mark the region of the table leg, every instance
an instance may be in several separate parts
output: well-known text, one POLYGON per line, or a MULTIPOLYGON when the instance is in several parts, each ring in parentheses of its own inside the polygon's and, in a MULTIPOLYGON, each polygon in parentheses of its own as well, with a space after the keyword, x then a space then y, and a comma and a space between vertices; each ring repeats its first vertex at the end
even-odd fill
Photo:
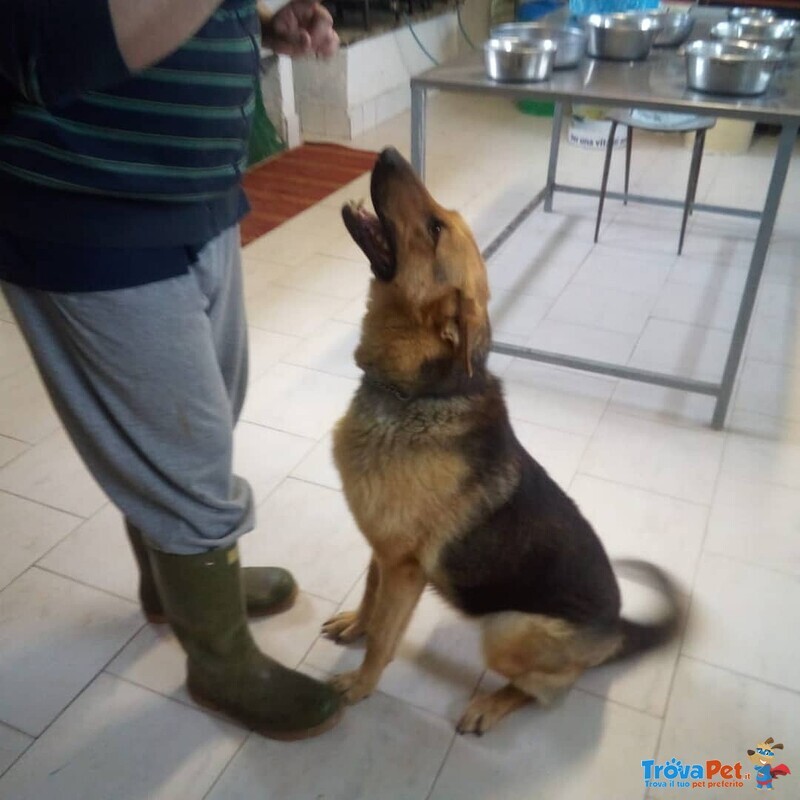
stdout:
POLYGON ((411 92, 411 164, 424 183, 425 177, 426 124, 426 109, 427 91, 425 87, 412 85, 411 92))
MULTIPOLYGON (((599 232, 607 189, 610 167, 614 144, 614 138, 618 124, 616 120, 611 120, 606 149, 597 214, 594 236, 594 243, 598 243, 599 232)), ((625 195, 627 198, 627 185, 625 195)))
POLYGON ((552 202, 556 180, 556 174, 564 111, 564 105, 562 101, 557 101, 554 105, 554 113, 551 137, 550 153, 547 176, 546 193, 544 203, 544 212, 552 212, 552 202))
POLYGON ((690 215, 696 194, 700 168, 704 147, 705 133, 705 129, 701 129, 695 132, 695 137, 683 212, 679 240, 678 251, 678 255, 682 255, 682 251, 684 243, 687 223, 690 215))
MULTIPOLYGON (((632 151, 633 127, 627 125, 626 138, 625 175, 624 184, 624 196, 623 205, 627 205, 629 190, 629 182, 631 161, 632 151)), ((611 136, 611 145, 613 148, 613 136, 611 136)))
POLYGON ((743 294, 724 371, 719 395, 715 407, 712 424, 715 429, 721 429, 724 425, 759 285, 793 149, 798 133, 798 123, 783 125, 779 139, 775 160, 743 294))

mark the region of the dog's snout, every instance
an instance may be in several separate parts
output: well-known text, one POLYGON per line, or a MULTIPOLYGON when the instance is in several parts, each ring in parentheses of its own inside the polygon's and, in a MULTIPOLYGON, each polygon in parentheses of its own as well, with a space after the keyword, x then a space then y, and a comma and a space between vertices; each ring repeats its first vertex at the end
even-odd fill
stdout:
POLYGON ((402 188, 404 192, 413 191, 421 185, 411 166, 395 147, 387 147, 380 152, 377 159, 372 173, 371 186, 371 195, 375 209, 385 225, 387 221, 385 216, 386 212, 387 199, 389 195, 398 191, 402 188))
POLYGON ((382 167, 387 168, 399 169, 408 166, 408 164, 396 148, 392 147, 387 147, 381 151, 378 161, 382 167))

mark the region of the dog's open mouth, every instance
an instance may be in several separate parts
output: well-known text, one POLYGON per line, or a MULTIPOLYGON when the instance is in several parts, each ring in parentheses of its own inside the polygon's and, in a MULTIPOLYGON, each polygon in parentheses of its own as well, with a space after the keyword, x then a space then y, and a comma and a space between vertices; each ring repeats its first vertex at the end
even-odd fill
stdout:
POLYGON ((372 271, 377 278, 384 281, 390 281, 394 277, 396 269, 396 260, 394 252, 391 233, 380 219, 365 208, 362 203, 351 202, 342 208, 342 214, 343 220, 350 234, 369 260, 372 271))

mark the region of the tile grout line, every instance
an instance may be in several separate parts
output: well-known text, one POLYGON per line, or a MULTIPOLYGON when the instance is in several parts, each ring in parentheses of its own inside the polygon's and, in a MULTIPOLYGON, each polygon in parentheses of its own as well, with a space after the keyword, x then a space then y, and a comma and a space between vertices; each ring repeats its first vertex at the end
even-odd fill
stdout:
POLYGON ((760 563, 730 555, 726 553, 701 549, 701 556, 706 555, 725 560, 732 563, 752 568, 756 570, 782 576, 795 581, 799 579, 797 572, 792 572, 777 567, 773 567, 760 563))
MULTIPOLYGON (((37 442, 30 442, 13 435, 6 433, 0 432, 0 438, 4 438, 17 443, 21 444, 26 445, 29 449, 37 444, 37 442)), ((19 456, 14 456, 10 461, 5 463, 9 463, 19 456)), ((0 383, 1 383, 3 379, 0 379, 0 383)))
MULTIPOLYGON (((314 445, 318 444, 328 431, 327 431, 317 438, 313 436, 309 436, 280 428, 278 428, 273 425, 269 425, 246 418, 242 416, 239 421, 245 423, 286 435, 290 435, 296 437, 312 441, 314 445)), ((285 365, 289 367, 294 365, 285 365)))
POLYGON ((35 741, 36 737, 15 725, 1 718, 0 719, 0 725, 1 725, 11 730, 35 741))
MULTIPOLYGON (((748 477, 746 473, 736 472, 724 472, 722 478, 733 482, 772 488, 782 490, 793 493, 800 492, 800 483, 792 483, 786 482, 773 478, 760 478, 756 479, 748 477)), ((796 445, 799 451, 800 445, 796 445)))
POLYGON ((300 593, 321 601, 332 604, 338 608, 340 604, 335 600, 329 597, 307 590, 301 588, 300 593))
POLYGON ((250 740, 253 735, 258 735, 249 730, 247 734, 212 782, 208 789, 202 796, 202 800, 207 800, 225 774, 243 749, 250 740))
MULTIPOLYGON (((104 674, 112 678, 123 682, 131 686, 144 690, 163 699, 177 704, 183 707, 192 709, 202 714, 228 723, 242 728, 242 725, 231 721, 231 718, 224 715, 223 713, 214 711, 203 707, 194 702, 188 694, 186 698, 176 695, 162 692, 132 678, 110 670, 111 662, 109 662, 99 674, 104 674)), ((181 686, 185 686, 185 678, 181 686)), ((116 655, 120 655, 119 651, 116 655)))
POLYGON ((572 486, 572 482, 579 476, 644 493, 653 495, 660 498, 671 500, 694 507, 702 509, 710 509, 711 502, 706 503, 699 501, 687 499, 665 493, 652 489, 631 484, 586 472, 582 472, 579 467, 570 483, 570 491, 572 486))
MULTIPOLYGON (((583 686, 574 685, 568 690, 582 693, 600 700, 605 704, 609 704, 657 720, 663 725, 665 714, 661 715, 611 697, 590 689, 583 686)), ((677 667, 677 663, 679 654, 676 654, 675 665, 673 672, 677 667)))
POLYGON ((737 677, 763 685, 775 690, 785 692, 800 697, 800 689, 795 689, 785 685, 779 684, 745 672, 720 665, 694 655, 686 653, 681 653, 680 657, 690 661, 696 662, 720 671, 728 673, 737 677))
MULTIPOLYGON (((102 665, 54 718, 44 727, 40 733, 34 736, 31 745, 39 740, 50 728, 85 692, 101 673, 105 673, 111 662, 125 649, 147 624, 144 620, 141 625, 117 648, 109 659, 102 665)), ((34 563, 12 580, 2 591, 10 587, 13 583, 34 570, 38 570, 50 574, 63 580, 70 581, 82 586, 130 603, 131 601, 100 588, 92 586, 76 579, 59 574, 34 563)), ((32 735, 24 731, 19 731, 30 737, 32 735)))
MULTIPOLYGON (((661 745, 669 707, 687 632, 695 590, 697 577, 702 556, 704 543, 707 535, 710 516, 711 502, 707 504, 694 504, 708 509, 704 527, 704 532, 699 553, 696 562, 689 595, 684 623, 680 636, 680 640, 677 655, 670 678, 670 682, 664 703, 664 714, 660 717, 661 721, 653 752, 655 757, 658 753, 661 745)), ((714 480, 714 485, 711 495, 712 501, 715 494, 722 470, 722 459, 724 451, 724 444, 720 456, 714 480)), ((587 473, 581 473, 579 464, 578 470, 570 483, 570 489, 578 475, 587 473)), ((609 413, 608 404, 603 414, 602 420, 606 419, 609 413)), ((723 432, 727 444, 728 432, 723 432)), ((597 430, 596 428, 591 438, 594 440, 597 430)), ((619 483, 615 481, 608 481, 612 483, 619 483)), ((676 500, 681 498, 670 498, 676 500)), ((618 484, 626 486, 628 484, 618 484)))
MULTIPOLYGON (((91 520, 105 509, 110 504, 109 500, 87 517, 77 515, 72 512, 61 511, 36 501, 30 500, 29 502, 35 503, 52 510, 58 511, 62 514, 73 517, 76 523, 74 527, 69 530, 61 539, 38 558, 33 564, 36 564, 52 552, 57 547, 86 523, 91 520)), ((1 493, 5 490, 0 490, 1 493)))
MULTIPOLYGON (((0 587, 0 594, 13 584, 13 583, 35 567, 44 571, 50 572, 63 578, 68 577, 42 567, 39 562, 45 558, 81 527, 89 518, 74 517, 76 524, 35 560, 31 563, 4 585, 0 587)), ((59 512, 72 516, 69 512, 59 512)), ((28 501, 40 505, 37 501, 28 501)), ((73 580, 71 577, 67 579, 73 580)), ((3 490, 0 490, 1 495, 3 490)), ((43 506, 47 508, 51 507, 43 506)))
POLYGON ((138 601, 105 588, 89 583, 85 580, 61 573, 54 569, 35 562, 25 572, 36 569, 60 579, 72 582, 86 588, 127 603, 136 608, 140 608, 138 601))
MULTIPOLYGON (((106 672, 106 664, 93 674, 90 679, 85 682, 79 690, 72 698, 42 729, 38 734, 34 735, 28 733, 24 731, 20 731, 28 736, 32 736, 33 740, 25 751, 26 753, 45 736, 48 732, 87 691, 100 675, 106 674, 116 678, 120 677, 106 672)), ((126 647, 139 632, 140 628, 115 652, 114 657, 126 647)), ((24 753, 14 762, 17 763, 24 753)))
POLYGON ((12 724, 0 719, 0 724, 10 730, 23 736, 29 740, 21 752, 17 754, 7 766, 0 770, 0 779, 11 770, 14 765, 20 760, 37 741, 38 737, 32 735, 12 724))
POLYGON ((453 731, 449 745, 443 757, 440 765, 432 781, 430 789, 423 799, 425 800, 431 800, 433 794, 453 748, 459 735, 456 731, 453 731))
POLYGON ((727 431, 723 431, 724 440, 711 494, 711 501, 708 505, 709 510, 706 516, 700 547, 693 572, 683 625, 680 634, 676 659, 665 698, 664 713, 658 735, 654 755, 657 756, 660 750, 667 718, 680 665, 680 661, 684 654, 684 650, 691 621, 692 610, 695 602, 697 583, 706 540, 707 539, 711 516, 710 509, 717 491, 722 472, 722 461, 728 439, 727 431))
POLYGON ((38 739, 17 729, 9 725, 5 726, 24 735, 30 739, 30 740, 25 747, 8 765, 5 769, 0 770, 0 783, 2 780, 3 776, 10 772, 14 765, 18 763, 25 755, 36 743, 38 739))
MULTIPOLYGON (((717 431, 712 428, 710 416, 708 422, 703 424, 686 419, 685 421, 673 418, 663 419, 656 418, 642 414, 634 413, 623 408, 614 407, 610 409, 610 413, 650 424, 691 431, 702 434, 710 434, 714 435, 723 434, 727 434, 727 429, 717 431)), ((628 382, 624 379, 620 379, 618 383, 628 382)))
POLYGON ((286 480, 292 480, 312 486, 323 489, 336 492, 343 496, 343 489, 340 487, 334 487, 319 481, 293 474, 286 475, 286 480))
MULTIPOLYGON (((262 501, 257 504, 256 511, 261 508, 283 487, 290 481, 301 483, 341 494, 342 490, 314 482, 294 475, 290 473, 282 477, 271 490, 267 493, 262 501)), ((331 600, 330 599, 323 596, 317 595, 323 599, 331 600)), ((300 462, 295 467, 299 466, 300 462)))
MULTIPOLYGON (((650 488, 636 485, 583 471, 579 465, 568 487, 571 492, 573 482, 577 477, 582 476, 602 481, 619 486, 655 495, 659 497, 694 506, 711 509, 711 501, 707 502, 692 500, 669 494, 650 488)), ((716 489, 716 482, 712 494, 716 489)), ((611 413, 620 413, 613 410, 611 413)), ((635 417, 637 420, 642 418, 635 417)))
MULTIPOLYGON (((291 366, 312 370, 328 376, 344 378, 351 380, 358 381, 361 379, 361 375, 357 376, 350 374, 345 374, 331 370, 319 369, 315 367, 310 367, 306 364, 299 363, 288 359, 292 357, 291 352, 287 357, 279 359, 279 363, 291 366)), ((301 345, 298 346, 298 349, 306 344, 305 340, 301 345)), ((343 325, 348 323, 339 323, 343 325)))
MULTIPOLYGON (((340 613, 344 604, 346 599, 359 583, 367 571, 368 567, 360 573, 345 593, 342 599, 338 603, 334 603, 336 610, 336 614, 340 613)), ((311 652, 318 642, 325 637, 320 630, 298 663, 298 667, 305 664, 311 652)), ((306 665, 315 669, 320 669, 313 664, 309 663, 306 665)), ((333 602, 328 598, 323 598, 329 602, 333 602)), ((329 674, 328 670, 320 670, 329 674)))
POLYGON ((22 500, 37 504, 45 508, 80 519, 82 521, 87 521, 97 513, 103 506, 96 508, 87 516, 74 511, 58 507, 24 495, 14 491, 4 488, 0 484, 0 492, 4 493, 22 500))

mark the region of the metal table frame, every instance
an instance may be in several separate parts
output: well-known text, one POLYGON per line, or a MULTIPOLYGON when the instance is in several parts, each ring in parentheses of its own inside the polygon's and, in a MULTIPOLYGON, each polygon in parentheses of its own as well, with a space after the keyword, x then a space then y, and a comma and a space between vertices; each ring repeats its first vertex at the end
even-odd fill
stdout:
MULTIPOLYGON (((719 430, 724 426, 787 173, 800 123, 800 77, 795 69, 785 82, 764 97, 750 100, 702 97, 679 89, 654 93, 650 79, 640 88, 626 79, 641 66, 628 64, 629 72, 614 73, 622 66, 610 65, 607 69, 607 80, 596 89, 590 83, 558 72, 549 83, 518 86, 493 84, 485 78, 479 55, 454 64, 435 68, 411 80, 411 156, 413 165, 424 181, 427 93, 430 89, 481 94, 500 94, 517 99, 555 100, 555 105, 546 184, 482 252, 486 262, 533 211, 542 204, 545 212, 551 212, 555 192, 599 196, 599 190, 557 183, 557 164, 566 101, 577 101, 594 105, 644 107, 766 122, 781 126, 775 158, 763 211, 696 203, 693 210, 758 219, 759 227, 721 381, 716 383, 576 357, 498 342, 492 344, 495 352, 551 364, 716 397, 712 427, 719 430), (614 86, 615 74, 622 76, 628 85, 614 86)), ((627 200, 671 207, 682 207, 682 201, 630 194, 627 200)), ((649 68, 648 74, 670 73, 666 63, 677 55, 661 54, 649 68)), ((624 199, 620 192, 608 192, 607 197, 624 199)))

